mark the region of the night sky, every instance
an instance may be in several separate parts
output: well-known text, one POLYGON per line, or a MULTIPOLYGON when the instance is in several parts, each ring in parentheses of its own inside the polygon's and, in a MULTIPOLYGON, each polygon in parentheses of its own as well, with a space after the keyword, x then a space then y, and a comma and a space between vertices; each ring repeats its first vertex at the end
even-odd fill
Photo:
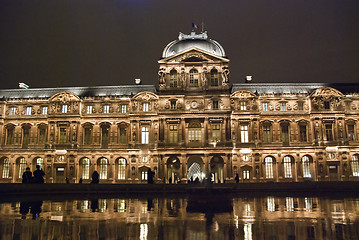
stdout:
POLYGON ((18 88, 18 82, 26 82, 31 88, 48 87, 119 85, 134 84, 134 78, 141 78, 144 84, 157 84, 158 61, 161 57, 164 47, 171 41, 177 39, 179 32, 190 33, 192 21, 198 25, 203 22, 210 38, 218 41, 224 48, 230 61, 230 82, 235 83, 243 83, 246 75, 253 75, 253 82, 328 82, 332 83, 345 82, 351 83, 359 82, 359 0, 240 0, 128 0, 0 0, 0 89, 18 88))

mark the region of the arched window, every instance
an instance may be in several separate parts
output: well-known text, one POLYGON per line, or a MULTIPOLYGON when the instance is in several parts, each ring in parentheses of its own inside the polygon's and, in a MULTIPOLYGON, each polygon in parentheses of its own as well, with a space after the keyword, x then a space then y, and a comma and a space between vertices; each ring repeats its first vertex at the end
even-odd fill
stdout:
POLYGON ((120 180, 124 180, 126 176, 126 159, 124 158, 119 158, 118 161, 118 179, 120 180))
POLYGON ((198 87, 199 78, 199 74, 197 70, 195 69, 191 69, 190 72, 190 86, 193 87, 198 87))
POLYGON ((218 78, 218 71, 216 69, 212 69, 210 73, 210 78, 211 86, 217 86, 219 85, 218 78))
POLYGON ((81 160, 81 164, 80 162, 82 169, 82 179, 89 179, 89 171, 90 163, 90 159, 85 157, 86 158, 82 158, 81 160))
POLYGON ((188 136, 188 140, 191 142, 200 142, 201 140, 201 124, 198 122, 193 122, 189 124, 188 136))
POLYGON ((37 166, 35 165, 39 165, 42 170, 44 166, 44 162, 43 158, 39 157, 38 157, 34 159, 34 165, 36 166, 32 166, 35 167, 37 166))
POLYGON ((266 178, 272 178, 274 177, 273 170, 273 158, 268 156, 268 157, 265 158, 265 166, 266 178))
POLYGON ((3 158, 2 163, 3 167, 2 165, 2 178, 9 178, 10 168, 10 162, 8 158, 3 158))
POLYGON ((21 178, 23 173, 25 172, 27 163, 26 162, 25 158, 21 157, 19 159, 18 157, 19 171, 19 178, 21 178))
POLYGON ((289 156, 285 156, 283 160, 284 164, 284 177, 287 178, 292 178, 292 172, 291 161, 291 157, 289 156))
POLYGON ((351 164, 353 176, 359 177, 359 155, 357 154, 356 154, 352 156, 351 164))
POLYGON ((172 88, 176 88, 177 86, 177 71, 174 69, 173 68, 170 72, 170 87, 172 88))
POLYGON ((100 179, 107 179, 107 172, 108 160, 105 158, 100 158, 99 161, 100 179))
POLYGON ((310 165, 310 160, 308 156, 303 156, 302 160, 303 176, 305 178, 311 178, 310 165))
POLYGON ((144 126, 141 129, 141 143, 144 144, 148 144, 149 142, 149 128, 144 126))

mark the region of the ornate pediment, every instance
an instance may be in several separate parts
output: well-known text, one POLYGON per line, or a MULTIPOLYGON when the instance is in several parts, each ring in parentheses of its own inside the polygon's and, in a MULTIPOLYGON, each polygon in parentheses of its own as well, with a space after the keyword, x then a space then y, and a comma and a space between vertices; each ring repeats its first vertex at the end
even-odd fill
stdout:
POLYGON ((60 102, 64 103, 68 102, 79 101, 81 100, 77 95, 71 92, 67 92, 67 91, 65 92, 61 92, 54 95, 48 100, 51 102, 60 102))
POLYGON ((318 97, 326 99, 329 99, 334 97, 338 97, 340 98, 344 96, 341 92, 333 88, 329 87, 323 87, 325 88, 321 88, 317 89, 311 93, 310 97, 314 98, 318 98, 318 97))
POLYGON ((231 98, 238 98, 242 99, 251 98, 255 98, 256 96, 253 92, 246 90, 239 90, 235 92, 231 95, 231 98))
POLYGON ((150 101, 157 100, 159 99, 158 95, 155 94, 151 92, 141 92, 137 94, 133 97, 134 100, 145 101, 150 101))
POLYGON ((185 62, 183 63, 190 62, 206 62, 204 61, 211 62, 219 62, 217 61, 224 62, 228 62, 230 61, 226 58, 221 57, 207 52, 197 48, 192 48, 185 51, 169 57, 158 61, 160 63, 176 63, 185 62))

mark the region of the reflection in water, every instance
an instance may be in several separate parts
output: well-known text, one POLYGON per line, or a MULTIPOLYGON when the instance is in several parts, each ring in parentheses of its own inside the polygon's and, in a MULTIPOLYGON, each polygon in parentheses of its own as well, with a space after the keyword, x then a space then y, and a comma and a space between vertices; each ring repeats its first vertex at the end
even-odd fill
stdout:
POLYGON ((350 198, 334 199, 318 197, 274 197, 274 196, 251 198, 226 198, 207 195, 203 196, 192 196, 188 198, 177 198, 115 199, 92 198, 83 200, 51 201, 35 201, 8 203, 0 203, 0 239, 64 239, 65 234, 70 239, 144 239, 148 240, 155 239, 200 239, 243 239, 247 240, 266 239, 359 239, 359 198, 350 198))

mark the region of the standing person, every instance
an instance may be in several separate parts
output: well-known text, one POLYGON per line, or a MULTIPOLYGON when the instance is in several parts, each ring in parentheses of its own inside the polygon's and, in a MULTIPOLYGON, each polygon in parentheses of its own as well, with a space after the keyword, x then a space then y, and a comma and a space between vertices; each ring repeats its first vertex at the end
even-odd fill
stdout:
POLYGON ((22 178, 22 183, 31 183, 32 177, 32 172, 31 172, 29 167, 27 167, 25 172, 23 173, 22 178))
POLYGON ((239 183, 239 176, 237 172, 235 179, 236 183, 239 183))
POLYGON ((34 183, 42 183, 40 184, 44 183, 44 179, 43 177, 45 174, 43 170, 41 170, 40 165, 36 165, 36 169, 33 173, 34 177, 34 183))
POLYGON ((97 171, 95 170, 92 175, 92 179, 91 183, 98 184, 99 182, 99 175, 97 171))

